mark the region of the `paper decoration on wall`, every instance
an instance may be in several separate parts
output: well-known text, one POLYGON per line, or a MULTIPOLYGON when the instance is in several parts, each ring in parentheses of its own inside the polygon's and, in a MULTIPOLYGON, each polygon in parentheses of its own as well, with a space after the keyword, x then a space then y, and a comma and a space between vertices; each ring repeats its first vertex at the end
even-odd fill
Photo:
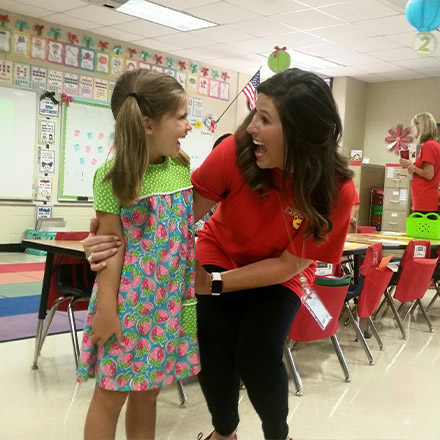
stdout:
POLYGON ((193 105, 192 116, 196 118, 203 119, 204 117, 204 100, 199 98, 193 98, 193 105))
POLYGON ((217 99, 219 98, 220 88, 220 82, 212 79, 209 82, 209 97, 217 99))
POLYGON ((121 55, 122 53, 122 46, 120 45, 115 45, 113 49, 113 53, 117 55, 121 55))
POLYGON ((133 55, 137 54, 137 50, 133 48, 129 48, 128 51, 129 53, 129 57, 132 58, 133 58, 133 55))
POLYGON ((53 211, 53 207, 52 205, 44 204, 36 204, 35 209, 35 224, 37 224, 38 220, 42 218, 51 218, 52 216, 53 211))
POLYGON ((173 67, 174 63, 174 59, 170 57, 167 57, 166 60, 167 65, 170 70, 173 67))
POLYGON ((64 103, 69 107, 70 101, 71 103, 74 99, 73 97, 66 94, 67 93, 62 93, 61 98, 61 102, 64 103))
POLYGON ((228 73, 226 72, 222 72, 221 76, 224 81, 227 81, 230 77, 228 73))
POLYGON ((173 69, 169 69, 164 67, 163 70, 164 73, 175 78, 176 71, 173 69))
POLYGON ((186 62, 184 61, 180 61, 178 62, 180 71, 182 71, 186 70, 186 62))
POLYGON ((270 55, 268 59, 268 65, 271 70, 276 73, 286 69, 290 66, 291 60, 290 55, 286 51, 286 46, 280 48, 278 45, 274 47, 275 50, 270 55))
POLYGON ((50 37, 54 40, 58 40, 61 36, 61 30, 58 28, 53 28, 49 31, 48 36, 50 37))
POLYGON ((31 36, 30 54, 31 58, 46 61, 47 57, 47 42, 45 37, 37 36, 31 36))
POLYGON ((70 32, 68 34, 68 39, 72 45, 77 44, 79 43, 79 39, 78 39, 77 35, 70 32))
POLYGON ((21 32, 23 32, 24 29, 29 29, 29 26, 27 22, 23 20, 18 20, 16 23, 16 29, 17 29, 21 32))
POLYGON ((213 70, 212 73, 212 77, 215 79, 219 78, 220 76, 219 72, 217 70, 213 70))
POLYGON ((43 116, 59 117, 58 116, 59 106, 58 101, 54 102, 53 100, 54 98, 47 97, 43 97, 47 94, 44 94, 42 99, 41 97, 40 99, 39 114, 43 116))
POLYGON ((51 197, 52 181, 50 178, 46 177, 41 177, 37 179, 37 189, 36 200, 49 201, 50 201, 51 197))
POLYGON ((109 73, 109 67, 110 55, 106 53, 100 52, 97 53, 96 71, 99 72, 105 73, 109 73))
POLYGON ((85 98, 89 99, 93 99, 94 79, 93 77, 80 75, 79 82, 79 96, 85 98))
POLYGON ((412 137, 407 135, 410 133, 410 129, 408 128, 403 129, 403 124, 398 124, 395 130, 392 128, 388 130, 389 136, 385 137, 385 141, 390 145, 387 145, 387 149, 391 151, 394 147, 394 153, 399 155, 401 149, 406 150, 408 149, 408 143, 412 142, 412 137))
POLYGON ((80 52, 80 68, 84 70, 92 71, 94 70, 95 58, 95 51, 96 50, 87 48, 81 47, 80 52))
POLYGON ((143 62, 144 61, 139 61, 138 63, 138 67, 142 69, 146 69, 151 70, 151 64, 143 62))
POLYGON ((13 31, 13 44, 12 46, 14 55, 25 57, 29 57, 30 38, 30 34, 24 32, 18 31, 13 31))
POLYGON ((124 63, 124 57, 117 55, 112 54, 110 58, 110 74, 113 76, 119 76, 123 73, 124 63))
POLYGON ((196 64, 191 64, 190 67, 191 74, 192 72, 193 74, 198 72, 198 65, 196 64))
POLYGON ((155 54, 153 58, 154 62, 155 60, 156 65, 161 65, 162 63, 162 59, 163 57, 156 54, 155 54))
POLYGON ((204 77, 207 76, 208 76, 209 70, 209 68, 205 67, 201 69, 201 73, 202 73, 204 77))
POLYGON ((186 84, 187 76, 185 72, 177 71, 176 72, 176 79, 183 88, 186 89, 186 84))
POLYGON ((36 89, 47 90, 47 70, 48 69, 37 66, 31 65, 31 88, 36 89))
POLYGON ((125 70, 127 71, 134 70, 138 68, 138 61, 130 58, 125 58, 125 70))
POLYGON ((44 25, 36 24, 35 24, 34 28, 37 33, 38 36, 41 36, 42 32, 44 29, 44 25))
POLYGON ((97 100, 106 101, 107 101, 108 97, 107 98, 108 92, 108 81, 99 78, 95 78, 94 81, 94 92, 93 99, 97 100))
POLYGON ((5 29, 4 28, 6 27, 6 23, 9 23, 10 21, 9 16, 7 15, 0 15, 0 24, 1 28, 5 29))
POLYGON ((209 115, 205 120, 205 125, 211 133, 214 133, 215 130, 217 125, 216 121, 216 117, 212 115, 209 115))
POLYGON ((58 104, 59 102, 55 97, 55 93, 50 91, 47 91, 40 96, 40 101, 46 98, 47 98, 54 104, 58 104))
POLYGON ((195 75, 191 75, 189 74, 187 78, 187 86, 186 88, 188 92, 191 92, 196 93, 197 91, 197 87, 198 77, 195 75))
POLYGON ((68 95, 78 96, 79 94, 79 78, 77 74, 68 72, 64 72, 64 79, 63 92, 68 95))
POLYGON ((18 86, 26 87, 30 87, 30 65, 28 64, 18 63, 14 63, 14 84, 18 86))
POLYGON ((220 93, 219 98, 222 100, 229 101, 229 95, 230 85, 229 83, 221 82, 220 85, 220 93))
POLYGON ((42 144, 49 144, 53 145, 55 142, 55 121, 40 120, 39 137, 39 143, 42 144))
POLYGON ((146 61, 147 58, 152 58, 152 55, 148 52, 144 50, 141 53, 141 57, 143 61, 146 61))
POLYGON ((48 69, 47 80, 47 90, 53 93, 62 93, 63 87, 63 72, 61 71, 48 69))
POLYGON ((107 48, 108 50, 108 42, 106 41, 99 41, 98 46, 99 47, 101 52, 104 52, 107 48))
POLYGON ((12 84, 13 66, 13 62, 11 61, 4 60, 0 60, 0 84, 12 84))
POLYGON ((163 72, 163 68, 161 66, 155 65, 151 65, 151 70, 153 70, 159 72, 163 72))
POLYGON ((94 45, 94 40, 90 37, 85 36, 83 39, 83 42, 86 46, 86 48, 90 48, 94 46, 95 44, 94 45))
POLYGON ((79 67, 80 47, 69 44, 65 44, 64 47, 64 63, 65 65, 70 67, 77 68, 79 67))
POLYGON ((64 44, 54 39, 49 39, 48 42, 48 52, 47 61, 57 64, 63 64, 64 52, 64 44))
POLYGON ((0 51, 5 52, 10 52, 10 31, 0 29, 0 51))
POLYGON ((198 93, 202 95, 208 95, 209 91, 209 81, 207 78, 201 77, 200 76, 198 83, 198 93))
POLYGON ((46 174, 55 172, 55 150, 47 149, 40 149, 40 153, 39 170, 40 173, 44 173, 46 174))

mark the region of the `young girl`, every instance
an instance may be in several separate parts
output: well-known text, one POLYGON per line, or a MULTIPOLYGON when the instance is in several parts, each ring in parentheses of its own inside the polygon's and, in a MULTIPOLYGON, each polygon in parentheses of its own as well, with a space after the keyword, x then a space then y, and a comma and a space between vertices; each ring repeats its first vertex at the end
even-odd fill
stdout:
POLYGON ((167 75, 143 69, 125 72, 117 81, 112 97, 111 106, 115 121, 114 159, 107 162, 97 170, 94 181, 94 204, 99 222, 99 233, 116 235, 124 245, 107 262, 105 269, 99 273, 91 299, 83 339, 78 371, 78 382, 96 376, 97 382, 85 424, 85 439, 114 439, 119 414, 123 405, 127 399, 126 424, 126 438, 154 439, 156 402, 160 387, 200 372, 196 336, 186 334, 181 321, 182 300, 194 297, 194 252, 192 195, 188 157, 180 148, 179 139, 184 137, 191 128, 187 118, 187 98, 185 92, 175 79, 167 75))

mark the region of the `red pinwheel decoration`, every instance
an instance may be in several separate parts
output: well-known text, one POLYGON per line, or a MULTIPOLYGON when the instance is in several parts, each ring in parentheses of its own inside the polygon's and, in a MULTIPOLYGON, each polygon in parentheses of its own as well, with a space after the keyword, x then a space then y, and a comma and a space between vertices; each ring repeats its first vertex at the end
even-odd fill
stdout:
POLYGON ((390 135, 385 138, 385 140, 388 144, 387 149, 391 151, 394 147, 394 153, 399 155, 400 150, 408 150, 408 143, 412 142, 412 137, 408 135, 410 131, 409 128, 403 128, 403 124, 398 124, 395 130, 391 128, 387 131, 390 135))

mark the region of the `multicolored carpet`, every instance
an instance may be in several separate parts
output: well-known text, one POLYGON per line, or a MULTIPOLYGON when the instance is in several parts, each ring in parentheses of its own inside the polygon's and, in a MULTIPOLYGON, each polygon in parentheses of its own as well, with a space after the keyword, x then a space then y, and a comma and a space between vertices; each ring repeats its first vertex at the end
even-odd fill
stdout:
MULTIPOLYGON (((41 290, 45 263, 25 263, 21 264, 0 264, 0 342, 4 342, 35 337, 36 333, 41 290)), ((56 312, 54 319, 49 330, 49 334, 56 334, 70 331, 66 312, 56 312)), ((75 312, 75 319, 78 330, 83 327, 86 311, 75 312)))

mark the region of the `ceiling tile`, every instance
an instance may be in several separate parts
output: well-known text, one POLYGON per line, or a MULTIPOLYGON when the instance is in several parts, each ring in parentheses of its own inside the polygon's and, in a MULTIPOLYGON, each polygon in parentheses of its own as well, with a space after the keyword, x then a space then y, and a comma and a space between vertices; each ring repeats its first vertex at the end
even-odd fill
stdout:
POLYGON ((131 42, 142 39, 141 35, 134 34, 121 30, 110 27, 101 27, 93 29, 93 32, 99 35, 105 36, 112 39, 124 41, 131 42))
POLYGON ((426 76, 421 73, 410 70, 403 70, 405 71, 387 72, 381 73, 381 76, 390 81, 408 80, 424 78, 426 76))
POLYGON ((246 10, 229 4, 223 1, 203 6, 187 9, 187 12, 197 17, 219 24, 227 24, 236 22, 242 20, 244 16, 249 19, 257 18, 259 15, 246 10))
POLYGON ((190 49, 178 49, 174 51, 169 52, 172 54, 195 61, 195 62, 200 61, 200 62, 207 61, 208 61, 219 57, 214 54, 209 54, 211 53, 190 49))
POLYGON ((396 65, 404 67, 408 69, 417 70, 421 70, 425 68, 428 69, 433 68, 437 68, 440 73, 440 60, 436 58, 432 57, 430 58, 424 58, 426 59, 418 58, 409 60, 393 61, 396 65))
POLYGON ((270 19, 265 17, 261 17, 261 18, 243 21, 229 25, 229 27, 239 30, 258 37, 262 37, 278 35, 282 35, 297 30, 293 27, 282 24, 270 19))
POLYGON ((44 16, 44 19, 51 22, 72 28, 75 28, 85 30, 90 30, 96 28, 97 24, 92 22, 87 21, 83 19, 77 18, 61 13, 56 14, 44 16))
POLYGON ((132 40, 133 43, 142 47, 162 52, 166 52, 171 53, 171 51, 182 49, 182 48, 176 45, 167 43, 153 39, 141 39, 139 40, 132 40))
POLYGON ((169 8, 177 10, 185 10, 187 9, 219 2, 219 0, 154 0, 154 3, 156 3, 169 8))
POLYGON ((337 17, 348 22, 354 22, 362 20, 376 19, 400 14, 397 11, 386 6, 381 2, 374 0, 363 1, 355 0, 351 0, 351 1, 343 3, 334 4, 320 8, 320 10, 329 14, 337 17))
POLYGON ((391 72, 401 70, 398 66, 391 63, 383 62, 379 63, 365 64, 359 67, 359 69, 367 73, 370 73, 381 74, 384 72, 391 72))
POLYGON ((385 61, 404 60, 408 60, 418 58, 417 54, 410 48, 406 47, 400 47, 402 48, 377 51, 374 52, 374 56, 380 59, 385 61))
POLYGON ((240 41, 250 39, 251 35, 233 28, 228 25, 224 26, 219 26, 193 31, 190 33, 199 37, 210 39, 219 43, 226 43, 240 41))
POLYGON ((308 6, 311 7, 323 7, 337 3, 337 4, 341 3, 345 3, 350 1, 352 0, 300 0, 303 4, 308 6))
POLYGON ((85 0, 14 0, 14 3, 18 4, 19 3, 24 3, 28 5, 46 9, 55 12, 62 12, 73 9, 82 7, 87 5, 89 3, 85 0))
POLYGON ((209 45, 216 43, 215 41, 204 38, 199 37, 186 32, 184 33, 178 33, 171 35, 157 37, 156 40, 175 45, 182 48, 194 48, 201 47, 209 45))
MULTIPOLYGON (((332 68, 322 69, 316 70, 316 72, 326 76, 334 77, 332 76, 351 76, 364 73, 360 70, 352 67, 346 67, 342 66, 344 67, 332 68)), ((293 68, 293 64, 292 62, 292 66, 293 68)))
POLYGON ((3 11, 14 13, 26 15, 32 17, 40 18, 52 13, 50 10, 22 3, 15 0, 0 0, 0 10, 5 10, 3 11))
POLYGON ((230 4, 240 7, 264 16, 271 16, 279 14, 284 13, 307 9, 310 8, 300 2, 289 0, 225 0, 230 4))
POLYGON ((123 23, 112 26, 113 28, 133 33, 149 38, 158 37, 158 36, 174 34, 178 33, 177 30, 148 21, 140 19, 136 19, 127 23, 123 23))
POLYGON ((384 37, 377 36, 377 37, 368 38, 357 40, 349 40, 344 43, 346 46, 364 53, 372 52, 378 50, 394 49, 402 47, 403 45, 384 37))
POLYGON ((279 22, 293 27, 299 30, 307 30, 338 25, 343 24, 343 21, 315 9, 308 9, 310 10, 305 10, 281 15, 277 15, 274 19, 279 22))
POLYGON ((317 46, 309 47, 301 49, 301 53, 302 52, 315 56, 325 58, 331 60, 334 56, 345 55, 356 54, 356 51, 338 44, 333 43, 317 46))
POLYGON ((356 25, 363 29, 369 30, 371 32, 377 35, 388 35, 398 33, 409 32, 410 30, 415 31, 409 24, 406 19, 405 15, 398 15, 395 16, 371 20, 360 21, 355 23, 356 25))
POLYGON ((272 51, 274 47, 274 42, 270 41, 260 38, 255 38, 251 39, 237 42, 231 42, 226 44, 229 46, 240 49, 255 53, 262 52, 268 52, 272 51))
POLYGON ((248 55, 249 51, 242 49, 236 48, 222 44, 216 44, 208 46, 198 50, 203 52, 212 54, 216 57, 238 57, 248 55))
POLYGON ((404 46, 410 47, 412 45, 413 41, 417 34, 416 30, 411 30, 413 31, 408 32, 392 34, 393 35, 387 35, 383 38, 399 43, 404 46))
POLYGON ((67 15, 79 18, 87 17, 99 25, 103 25, 108 26, 131 21, 135 21, 134 17, 126 14, 120 13, 115 10, 105 8, 93 5, 83 7, 79 8, 66 12, 67 15))
POLYGON ((352 54, 350 55, 344 55, 334 56, 330 59, 332 61, 345 66, 359 66, 360 69, 362 64, 377 63, 381 61, 374 57, 364 54, 352 54))
POLYGON ((372 37, 376 35, 369 31, 348 23, 345 24, 317 29, 315 29, 309 32, 318 37, 324 38, 330 41, 337 42, 345 43, 347 41, 356 39, 372 37))
POLYGON ((279 41, 282 46, 287 46, 288 49, 300 49, 306 47, 310 47, 324 44, 328 43, 328 40, 318 37, 311 33, 299 31, 290 33, 283 35, 279 37, 279 41))

